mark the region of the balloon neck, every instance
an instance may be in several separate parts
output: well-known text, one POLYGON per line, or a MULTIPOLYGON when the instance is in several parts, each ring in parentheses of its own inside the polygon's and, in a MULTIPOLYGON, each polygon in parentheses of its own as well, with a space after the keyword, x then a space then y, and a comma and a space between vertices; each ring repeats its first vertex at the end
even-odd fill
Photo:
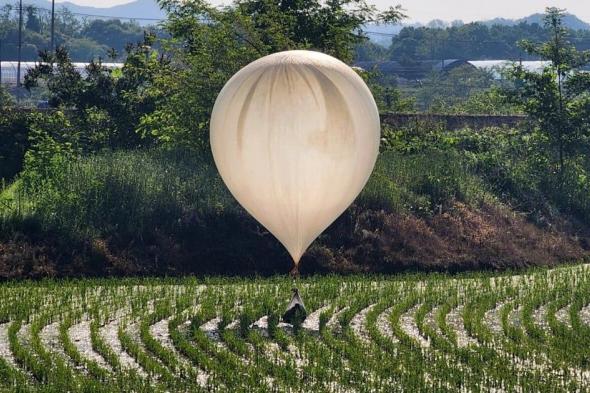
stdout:
POLYGON ((292 278, 294 279, 298 279, 300 276, 299 267, 298 269, 298 264, 294 264, 293 268, 291 269, 289 273, 292 278))

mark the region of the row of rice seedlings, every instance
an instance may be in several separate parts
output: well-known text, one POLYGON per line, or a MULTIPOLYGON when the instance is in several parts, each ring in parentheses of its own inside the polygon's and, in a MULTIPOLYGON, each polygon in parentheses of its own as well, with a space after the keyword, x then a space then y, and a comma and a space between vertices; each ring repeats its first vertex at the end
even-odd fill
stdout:
MULTIPOLYGON (((112 369, 116 377, 117 381, 121 381, 132 388, 131 390, 138 392, 154 392, 161 391, 164 389, 156 385, 152 384, 141 377, 135 369, 125 369, 121 364, 119 357, 105 341, 104 341, 99 332, 99 324, 97 320, 93 319, 90 324, 90 332, 92 349, 102 356, 112 369)), ((121 386, 121 382, 119 382, 119 386, 121 386)))
MULTIPOLYGON (((3 386, 18 392, 27 392, 31 390, 29 385, 31 381, 28 374, 24 372, 21 368, 15 368, 10 365, 4 359, 0 359, 0 376, 3 386)), ((16 350, 22 353, 24 351, 19 344, 16 333, 17 333, 21 326, 20 322, 13 321, 13 322, 9 324, 7 334, 9 341, 9 346, 12 353, 16 350)), ((25 362, 20 359, 26 359, 26 355, 20 358, 15 355, 15 361, 22 364, 25 362)))
POLYGON ((74 363, 77 367, 82 368, 88 371, 90 375, 102 382, 104 382, 108 380, 110 376, 108 371, 103 368, 96 362, 82 356, 70 338, 68 329, 81 319, 79 314, 75 316, 71 315, 66 316, 59 325, 59 339, 64 351, 74 363))
MULTIPOLYGON (((534 380, 536 377, 535 370, 528 370, 527 368, 515 367, 514 363, 520 362, 519 358, 513 357, 505 352, 504 348, 496 337, 492 340, 483 342, 484 345, 471 346, 467 348, 458 348, 457 351, 461 353, 461 357, 468 361, 471 367, 479 370, 481 374, 485 373, 486 377, 482 376, 482 380, 489 380, 490 383, 494 383, 497 387, 506 386, 517 386, 527 380, 534 380), (487 366, 482 369, 482 365, 487 366)), ((513 327, 507 325, 507 321, 508 313, 514 308, 513 303, 507 302, 501 307, 500 317, 506 330, 513 327)), ((508 297, 511 291, 504 291, 504 296, 497 298, 495 304, 508 297)), ((487 330, 480 336, 488 338, 489 331, 487 330)), ((484 325, 476 325, 482 327, 484 325)))
MULTIPOLYGON (((254 322, 254 311, 240 314, 240 338, 234 335, 235 340, 228 346, 220 335, 220 341, 214 342, 200 328, 205 322, 217 317, 216 309, 220 306, 215 304, 215 298, 205 298, 201 302, 201 311, 203 315, 192 320, 189 335, 197 346, 208 353, 218 361, 221 369, 233 370, 238 378, 237 384, 233 389, 248 391, 264 391, 269 389, 279 391, 284 390, 281 381, 268 379, 272 375, 276 366, 269 362, 254 361, 248 358, 250 354, 243 339, 248 335, 250 324, 254 322)), ((221 334, 223 335, 224 326, 221 326, 221 334)), ((229 333, 226 337, 231 338, 233 334, 229 333)), ((227 321, 228 317, 220 319, 227 321)))
MULTIPOLYGON (((389 279, 367 277, 306 279, 301 282, 310 311, 330 303, 330 308, 320 315, 320 336, 301 331, 293 335, 276 327, 279 311, 284 304, 279 300, 291 284, 286 280, 210 280, 203 296, 197 300, 201 306, 187 332, 183 325, 187 317, 180 311, 192 305, 200 282, 192 280, 92 280, 59 284, 47 283, 22 285, 11 283, 0 288, 6 302, 17 305, 4 319, 10 321, 9 342, 20 371, 30 370, 36 381, 29 385, 62 387, 65 375, 50 377, 41 368, 52 370, 50 363, 62 362, 72 377, 72 391, 102 383, 98 391, 116 391, 121 388, 120 377, 134 374, 123 370, 117 357, 100 337, 99 328, 112 316, 111 309, 130 308, 129 319, 139 323, 139 342, 127 332, 125 323, 120 328, 129 340, 119 334, 123 346, 159 382, 148 388, 139 387, 136 391, 180 390, 198 386, 179 367, 177 354, 164 347, 148 333, 151 325, 166 318, 172 344, 194 364, 185 371, 201 368, 210 374, 207 389, 221 391, 292 390, 308 388, 318 391, 384 391, 455 391, 464 387, 476 391, 491 386, 510 391, 572 391, 584 387, 581 377, 568 371, 568 367, 586 368, 583 362, 589 332, 579 313, 588 303, 587 272, 561 270, 560 272, 534 273, 522 278, 489 278, 485 274, 456 279, 444 277, 408 277, 389 279), (84 313, 89 313, 92 346, 112 366, 113 372, 101 375, 78 352, 67 336, 68 329, 84 313), (61 345, 71 361, 87 371, 77 373, 65 359, 51 360, 35 342, 44 326, 65 313, 60 329, 61 345), (479 344, 459 349, 453 328, 446 323, 446 315, 457 306, 462 306, 465 329, 479 344), (420 333, 431 341, 431 347, 426 351, 400 327, 400 317, 410 310, 420 333), (385 309, 391 309, 390 319, 392 330, 400 342, 395 342, 381 334, 374 321, 385 309), (484 313, 502 303, 499 314, 504 331, 498 336, 485 325, 484 313), (353 317, 370 305, 374 306, 365 314, 369 341, 358 337, 350 324, 353 317), (199 329, 204 322, 221 315, 220 332, 221 344, 213 341, 199 329), (546 304, 549 330, 537 332, 531 315, 542 304, 546 304), (252 321, 263 315, 269 315, 269 338, 249 328, 252 321), (30 319, 30 342, 19 342, 17 331, 30 319), (569 304, 570 326, 557 320, 554 313, 569 304), (336 330, 327 329, 330 315, 346 306, 347 310, 339 315, 336 330), (552 372, 543 375, 539 369, 525 366, 533 358, 552 372), (515 308, 520 313, 521 327, 510 322, 515 308), (265 348, 278 343, 279 353, 265 353, 265 348), (154 370, 166 370, 171 376, 169 382, 154 370), (237 319, 242 328, 229 329, 227 324, 237 319), (548 286, 555 292, 545 296, 538 294, 548 286), (436 325, 424 319, 432 314, 436 325), (569 360, 564 356, 567 350, 573 355, 569 360)), ((148 377, 143 387, 156 380, 148 377)))
POLYGON ((126 326, 124 325, 119 326, 118 337, 124 350, 133 357, 138 364, 148 373, 149 378, 152 383, 156 384, 160 383, 171 389, 178 389, 182 388, 182 384, 178 380, 170 371, 159 362, 155 360, 148 354, 145 351, 138 342, 136 342, 126 330, 126 326))
MULTIPOLYGON (((298 371, 307 377, 307 382, 318 389, 326 388, 326 385, 335 388, 341 388, 347 385, 346 381, 351 379, 351 369, 355 366, 345 357, 341 357, 338 353, 332 354, 327 343, 319 341, 317 336, 294 328, 294 336, 289 335, 280 330, 274 333, 285 353, 295 353, 304 357, 299 359, 298 371), (324 381, 318 376, 331 376, 324 381)), ((341 286, 333 282, 327 282, 305 288, 304 294, 309 310, 319 308, 326 304, 330 304, 330 312, 342 308, 342 299, 349 299, 351 289, 348 285, 344 291, 341 286)), ((327 328, 320 323, 320 335, 333 334, 327 328)), ((324 311, 324 320, 329 319, 324 311)))
POLYGON ((506 322, 507 314, 514 306, 505 299, 514 299, 515 293, 515 288, 505 282, 499 286, 503 293, 497 293, 498 287, 496 285, 495 291, 478 295, 476 293, 473 300, 467 303, 464 314, 466 325, 471 335, 479 340, 480 344, 474 349, 486 356, 490 370, 495 373, 499 370, 506 370, 498 377, 502 377, 503 388, 520 389, 525 386, 529 389, 535 388, 544 391, 569 391, 572 386, 565 386, 564 379, 555 377, 547 378, 547 370, 532 366, 536 364, 522 355, 528 352, 518 348, 505 335, 495 336, 483 322, 484 313, 500 305, 500 318, 506 322), (490 366, 493 361, 494 366, 490 366))
MULTIPOLYGON (((543 287, 537 288, 536 284, 529 289, 529 293, 522 295, 511 303, 507 303, 504 307, 501 314, 503 331, 507 341, 504 345, 506 349, 521 359, 525 359, 542 367, 551 368, 559 368, 565 365, 562 357, 560 360, 560 351, 555 351, 556 347, 552 346, 553 337, 546 334, 540 327, 536 327, 532 320, 532 308, 544 303, 543 297, 535 294, 540 293, 543 287), (515 315, 520 317, 523 326, 516 326, 509 320, 513 313, 519 313, 515 315)), ((562 287, 554 287, 550 292, 552 299, 562 299, 562 287)))
POLYGON ((140 337, 142 342, 147 350, 151 354, 174 374, 178 378, 182 379, 189 386, 191 391, 197 392, 205 390, 198 383, 200 377, 196 368, 182 362, 174 351, 164 346, 157 340, 153 337, 149 330, 151 325, 168 318, 172 315, 172 307, 171 299, 164 299, 155 306, 155 311, 142 319, 140 325, 140 337))
POLYGON ((415 310, 414 319, 419 334, 428 339, 428 347, 424 347, 403 331, 400 342, 405 351, 413 352, 416 361, 420 361, 428 384, 433 385, 440 389, 455 391, 460 390, 466 386, 476 387, 481 378, 479 375, 474 376, 472 371, 456 358, 453 353, 447 351, 446 341, 441 337, 434 327, 426 323, 425 319, 428 314, 434 314, 434 307, 442 302, 444 291, 439 293, 437 287, 439 283, 435 283, 436 286, 428 287, 425 292, 421 295, 419 304, 405 311, 415 310))
MULTIPOLYGON (((392 294, 388 294, 385 299, 373 307, 367 315, 366 324, 367 332, 377 349, 373 349, 380 355, 375 361, 379 364, 386 366, 387 368, 381 371, 381 378, 385 379, 389 379, 388 383, 396 383, 408 388, 418 391, 425 389, 426 385, 424 379, 414 379, 414 371, 421 368, 420 363, 416 363, 416 353, 411 350, 406 350, 402 344, 398 342, 394 342, 392 338, 384 336, 377 327, 376 322, 378 316, 387 309, 391 309, 390 321, 393 314, 403 315, 402 310, 410 310, 418 299, 412 295, 408 296, 405 301, 400 301, 399 294, 394 298, 392 294), (393 308, 391 306, 393 299, 399 300, 393 308)), ((396 334, 392 325, 392 334, 396 334)))
POLYGON ((465 374, 459 384, 457 379, 453 385, 454 386, 463 388, 466 384, 473 391, 479 391, 493 387, 499 388, 503 385, 503 381, 500 376, 495 376, 489 371, 494 367, 490 365, 490 359, 483 357, 481 353, 473 349, 472 344, 465 347, 459 346, 456 332, 447 322, 447 315, 455 308, 459 306, 459 302, 457 296, 451 296, 446 299, 439 299, 439 307, 435 314, 434 319, 439 330, 438 332, 428 326, 423 326, 424 332, 431 340, 432 348, 441 351, 445 353, 456 362, 460 364, 462 369, 465 374))
POLYGON ((452 351, 448 351, 447 341, 438 333, 434 327, 425 322, 425 318, 430 313, 435 313, 434 309, 441 303, 443 293, 428 291, 422 303, 415 312, 415 319, 416 325, 421 335, 428 338, 430 344, 429 348, 423 350, 423 352, 434 352, 436 358, 444 359, 442 364, 430 364, 426 363, 427 371, 432 377, 444 381, 446 387, 450 389, 459 391, 467 386, 471 389, 482 388, 478 385, 482 380, 482 376, 475 373, 459 359, 457 359, 452 351), (454 367, 447 367, 450 363, 454 367))
POLYGON ((342 377, 344 382, 359 391, 384 390, 397 391, 400 385, 395 376, 395 372, 391 372, 399 358, 395 361, 387 356, 387 353, 378 350, 370 341, 366 341, 368 337, 359 337, 357 332, 352 329, 351 322, 353 318, 363 311, 367 316, 378 301, 376 294, 369 295, 365 292, 358 296, 349 307, 339 314, 337 329, 333 332, 325 329, 322 336, 332 348, 346 358, 347 362, 342 377), (367 307, 373 307, 367 311, 367 307))

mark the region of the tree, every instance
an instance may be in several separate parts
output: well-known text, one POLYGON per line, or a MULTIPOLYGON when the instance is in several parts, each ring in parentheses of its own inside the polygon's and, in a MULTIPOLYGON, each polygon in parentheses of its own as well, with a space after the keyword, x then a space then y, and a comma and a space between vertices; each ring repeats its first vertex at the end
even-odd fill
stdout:
POLYGON ((5 40, 6 36, 10 30, 17 28, 15 21, 11 17, 12 9, 11 5, 8 4, 0 8, 0 39, 5 40))
POLYGON ((26 7, 26 26, 25 24, 26 29, 39 33, 40 32, 41 32, 42 25, 41 27, 41 21, 37 14, 37 9, 33 6, 30 5, 26 7))
POLYGON ((267 52, 273 52, 291 49, 315 49, 334 56, 346 62, 351 62, 355 44, 367 40, 360 29, 363 25, 370 22, 385 21, 395 24, 405 17, 400 6, 392 7, 384 13, 378 13, 375 7, 362 0, 330 0, 323 2, 312 0, 239 0, 235 3, 237 13, 252 26, 249 35, 257 35, 265 47, 267 52))
POLYGON ((6 107, 7 107, 11 106, 14 102, 13 98, 12 97, 4 86, 4 85, 0 84, 0 110, 6 107))
POLYGON ((419 102, 424 110, 435 112, 448 112, 450 108, 468 100, 472 96, 490 89, 495 82, 491 71, 476 69, 468 65, 464 65, 445 72, 441 72, 435 71, 429 74, 425 80, 421 81, 421 86, 416 94, 419 102))
POLYGON ((530 71, 521 66, 514 67, 511 74, 516 83, 517 88, 508 92, 508 99, 523 106, 524 111, 537 123, 540 138, 544 140, 548 149, 556 152, 560 179, 568 156, 588 147, 587 143, 590 132, 590 79, 587 74, 580 71, 581 67, 590 63, 590 51, 578 51, 568 40, 568 31, 563 25, 565 11, 557 8, 547 8, 544 23, 550 37, 548 41, 540 44, 525 40, 519 44, 529 54, 551 62, 541 73, 530 71))
MULTIPOLYGON (((68 37, 75 37, 81 29, 81 23, 78 17, 75 15, 68 9, 64 7, 59 13, 56 13, 56 35, 59 39, 60 35, 62 39, 68 37)), ((57 41, 58 44, 63 41, 57 41)))
POLYGON ((172 37, 165 45, 167 50, 174 53, 174 65, 160 74, 152 91, 157 98, 158 110, 141 118, 140 132, 145 136, 155 136, 160 142, 203 147, 207 146, 209 120, 216 96, 228 79, 241 68, 255 59, 274 52, 292 49, 315 49, 335 56, 345 61, 351 61, 356 44, 366 39, 361 30, 362 25, 370 21, 398 21, 405 16, 399 5, 381 13, 363 0, 331 0, 324 2, 316 0, 238 0, 232 6, 217 8, 201 0, 179 2, 171 0, 161 0, 160 4, 167 10, 169 19, 164 25, 172 37))
MULTIPOLYGON (((462 25, 453 25, 449 27, 420 27, 408 26, 403 28, 392 40, 388 52, 388 58, 392 60, 408 59, 413 60, 454 59, 467 59, 471 60, 484 59, 538 59, 536 54, 528 54, 518 45, 518 41, 525 38, 533 42, 542 42, 550 39, 550 32, 540 24, 523 22, 513 26, 499 25, 493 25, 489 26, 479 22, 475 22, 462 25)), ((574 30, 568 29, 568 33, 579 50, 590 49, 590 30, 574 30)), ((357 60, 368 60, 363 57, 357 60)))
POLYGON ((123 52, 127 43, 141 41, 143 34, 143 30, 136 22, 129 22, 125 23, 118 20, 102 20, 98 19, 90 22, 83 27, 80 33, 83 37, 114 49, 119 52, 123 52))
POLYGON ((67 50, 63 47, 58 47, 54 53, 47 51, 40 52, 40 63, 28 72, 25 78, 25 88, 30 89, 41 84, 45 85, 49 93, 49 105, 56 108, 76 109, 72 112, 76 124, 85 132, 83 136, 87 149, 96 150, 103 148, 131 148, 150 143, 151 138, 141 139, 135 130, 142 116, 154 111, 155 103, 150 91, 156 75, 164 71, 169 66, 169 58, 151 49, 155 38, 152 34, 146 33, 143 41, 136 44, 129 44, 126 49, 126 60, 122 69, 112 69, 105 67, 100 59, 89 63, 84 74, 80 73, 73 65, 67 50))
POLYGON ((577 50, 568 40, 567 33, 563 26, 564 11, 554 8, 548 8, 544 21, 550 38, 545 43, 535 43, 527 41, 519 43, 527 52, 547 60, 549 64, 540 72, 529 71, 521 66, 516 66, 510 71, 515 87, 504 91, 508 102, 519 105, 531 121, 532 126, 522 132, 522 139, 526 156, 527 173, 531 174, 526 181, 536 184, 536 188, 541 190, 554 207, 560 208, 582 220, 588 220, 590 216, 590 206, 587 202, 590 188, 590 157, 588 153, 590 149, 590 76, 579 69, 590 62, 590 52, 577 50))
POLYGON ((14 108, 1 108, 0 104, 0 184, 4 181, 10 182, 22 169, 24 157, 25 153, 29 147, 28 136, 28 127, 27 114, 14 108))
MULTIPOLYGON (((90 21, 82 20, 63 7, 56 12, 56 46, 65 46, 74 61, 86 62, 99 57, 106 57, 110 48, 115 48, 118 53, 124 54, 125 46, 129 43, 134 43, 142 40, 143 30, 136 22, 123 22, 116 20, 94 20, 90 21)), ((23 7, 24 15, 24 26, 21 55, 23 61, 37 61, 39 51, 48 47, 50 40, 49 15, 41 12, 42 10, 34 6, 27 6, 23 7)), ((16 59, 18 50, 18 13, 14 5, 0 6, 0 40, 2 40, 2 59, 16 59)))

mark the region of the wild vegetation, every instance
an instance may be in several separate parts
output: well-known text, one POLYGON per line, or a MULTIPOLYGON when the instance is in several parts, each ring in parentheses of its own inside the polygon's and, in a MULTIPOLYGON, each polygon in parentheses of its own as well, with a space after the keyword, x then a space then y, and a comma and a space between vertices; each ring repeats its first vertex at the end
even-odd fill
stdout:
MULTIPOLYGON (((26 87, 45 86, 53 110, 40 113, 6 109, 0 123, 3 190, 0 196, 0 277, 33 277, 78 275, 219 273, 226 274, 271 274, 288 271, 289 257, 276 240, 243 211, 228 193, 217 174, 208 148, 208 123, 214 98, 225 81, 241 66, 259 56, 276 50, 309 47, 309 30, 299 28, 301 23, 327 39, 318 43, 335 56, 349 60, 359 36, 341 33, 374 18, 402 18, 399 7, 379 16, 362 1, 349 4, 359 9, 345 17, 340 4, 321 5, 304 20, 296 20, 296 9, 284 13, 285 20, 269 30, 265 23, 276 23, 282 11, 271 7, 260 13, 252 0, 221 11, 201 3, 166 4, 170 11, 168 51, 161 54, 152 44, 156 38, 146 33, 143 43, 128 46, 125 67, 111 71, 95 61, 84 76, 73 68, 67 50, 43 53, 44 61, 27 76, 26 87), (324 22, 332 13, 337 23, 328 26, 324 22), (283 22, 289 27, 272 34, 283 22), (198 15, 212 22, 203 24, 198 15)), ((515 83, 480 93, 482 108, 496 103, 520 108, 530 118, 518 129, 495 128, 448 131, 435 124, 410 124, 399 128, 383 127, 381 153, 375 171, 361 196, 314 244, 302 261, 302 272, 392 272, 417 269, 455 271, 549 265, 587 258, 590 247, 589 151, 589 76, 578 69, 590 60, 588 52, 578 52, 569 42, 561 24, 562 11, 549 9, 546 23, 554 38, 543 45, 525 44, 522 48, 552 61, 541 75, 516 67, 508 74, 515 83)), ((375 84, 371 75, 363 74, 372 86, 377 99, 383 106, 395 91, 375 84)), ((467 97, 454 105, 476 104, 467 97)))
MULTIPOLYGON (((370 20, 398 20, 404 16, 400 7, 381 14, 362 0, 286 2, 243 0, 220 10, 200 1, 163 2, 170 15, 165 27, 171 38, 161 41, 147 33, 140 43, 127 46, 124 68, 112 71, 95 60, 83 75, 72 66, 71 54, 64 48, 41 54, 43 61, 27 75, 26 88, 44 90, 51 110, 37 111, 0 108, 0 390, 26 392, 165 392, 178 391, 285 392, 404 392, 511 391, 568 392, 590 390, 590 268, 584 264, 561 266, 570 262, 586 262, 590 254, 590 77, 579 69, 590 61, 590 55, 573 48, 562 25, 563 11, 548 8, 545 27, 551 38, 543 44, 523 43, 522 48, 551 62, 541 74, 518 67, 509 70, 510 83, 487 90, 485 75, 478 95, 462 94, 444 101, 445 91, 431 78, 432 104, 451 112, 477 107, 494 114, 513 109, 528 116, 520 127, 450 130, 429 122, 382 128, 381 152, 370 180, 353 205, 313 244, 300 263, 303 278, 296 281, 310 314, 303 322, 292 325, 279 322, 293 281, 284 277, 292 263, 285 249, 241 208, 226 189, 215 168, 208 145, 209 118, 216 93, 236 70, 260 56, 283 49, 318 48, 349 62, 362 36, 357 29, 370 20), (496 272, 518 269, 518 274, 496 272)), ((362 72, 382 110, 412 107, 412 103, 392 85, 379 85, 378 76, 362 72)))
MULTIPOLYGON (((72 152, 62 151, 49 162, 40 160, 54 146, 50 144, 40 152, 27 155, 26 164, 37 169, 26 173, 3 194, 4 216, 2 221, 3 257, 2 274, 9 277, 84 274, 222 273, 226 274, 277 273, 288 270, 289 257, 277 241, 244 212, 226 190, 208 155, 199 155, 192 149, 154 150, 97 154, 72 160, 72 152)), ((583 258, 590 241, 584 221, 589 211, 583 189, 568 181, 560 193, 542 189, 550 182, 541 175, 532 179, 523 153, 530 149, 523 136, 500 129, 490 129, 479 133, 468 131, 447 133, 434 130, 417 134, 406 131, 385 130, 383 151, 369 183, 354 205, 316 242, 302 263, 302 271, 397 271, 401 269, 458 270, 550 264, 583 258), (510 210, 509 205, 516 205, 529 215, 523 216, 510 210), (568 215, 581 217, 566 221, 568 215)))
POLYGON ((525 271, 520 275, 495 276, 474 274, 451 278, 443 275, 383 277, 379 276, 313 277, 298 282, 310 314, 300 325, 278 324, 292 280, 285 279, 86 280, 7 283, 0 285, 0 387, 13 391, 120 392, 210 391, 263 392, 271 391, 358 392, 383 391, 442 392, 503 390, 567 392, 587 390, 590 384, 587 361, 590 336, 590 270, 585 265, 548 270, 525 271))

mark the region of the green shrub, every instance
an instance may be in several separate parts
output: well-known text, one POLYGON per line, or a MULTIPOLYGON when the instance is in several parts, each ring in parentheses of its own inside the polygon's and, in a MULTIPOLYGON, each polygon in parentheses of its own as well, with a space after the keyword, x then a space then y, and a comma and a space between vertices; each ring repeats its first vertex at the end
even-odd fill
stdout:
POLYGON ((59 187, 59 177, 62 173, 62 167, 68 162, 72 161, 80 154, 79 137, 77 132, 63 112, 58 111, 50 114, 32 113, 29 120, 29 141, 30 147, 24 157, 24 171, 21 176, 25 188, 32 189, 50 188, 54 186, 59 187))
POLYGON ((397 212, 411 212, 423 215, 439 211, 450 205, 456 200, 460 200, 476 204, 487 196, 487 190, 484 184, 474 175, 463 157, 453 151, 439 151, 435 150, 409 154, 404 154, 393 151, 387 151, 381 154, 373 174, 357 202, 361 207, 397 212))
MULTIPOLYGON (((45 136, 35 146, 35 152, 27 155, 27 169, 23 175, 22 198, 29 211, 42 221, 47 228, 58 228, 77 238, 104 237, 133 238, 156 231, 175 234, 185 221, 204 217, 243 213, 222 182, 210 157, 191 150, 148 150, 121 152, 107 152, 76 159, 71 151, 65 150, 45 136)), ((360 208, 398 212, 413 212, 419 214, 430 214, 448 206, 455 200, 477 202, 487 193, 481 182, 474 176, 458 154, 451 152, 426 152, 407 155, 395 152, 384 152, 380 156, 373 174, 357 201, 360 208)))
POLYGON ((0 109, 0 180, 9 181, 22 170, 24 156, 29 146, 28 135, 28 116, 26 113, 12 109, 0 109))
POLYGON ((248 331, 249 333, 250 329, 251 324, 255 322, 253 311, 249 309, 245 309, 239 316, 239 330, 240 336, 244 338, 248 336, 248 331))
POLYGON ((172 231, 182 216, 191 212, 209 214, 236 206, 211 164, 207 159, 189 151, 146 150, 129 152, 104 153, 72 161, 59 160, 59 169, 45 174, 43 188, 33 188, 28 196, 35 212, 47 225, 60 228, 76 234, 112 236, 132 236, 150 231, 157 228, 172 231))

